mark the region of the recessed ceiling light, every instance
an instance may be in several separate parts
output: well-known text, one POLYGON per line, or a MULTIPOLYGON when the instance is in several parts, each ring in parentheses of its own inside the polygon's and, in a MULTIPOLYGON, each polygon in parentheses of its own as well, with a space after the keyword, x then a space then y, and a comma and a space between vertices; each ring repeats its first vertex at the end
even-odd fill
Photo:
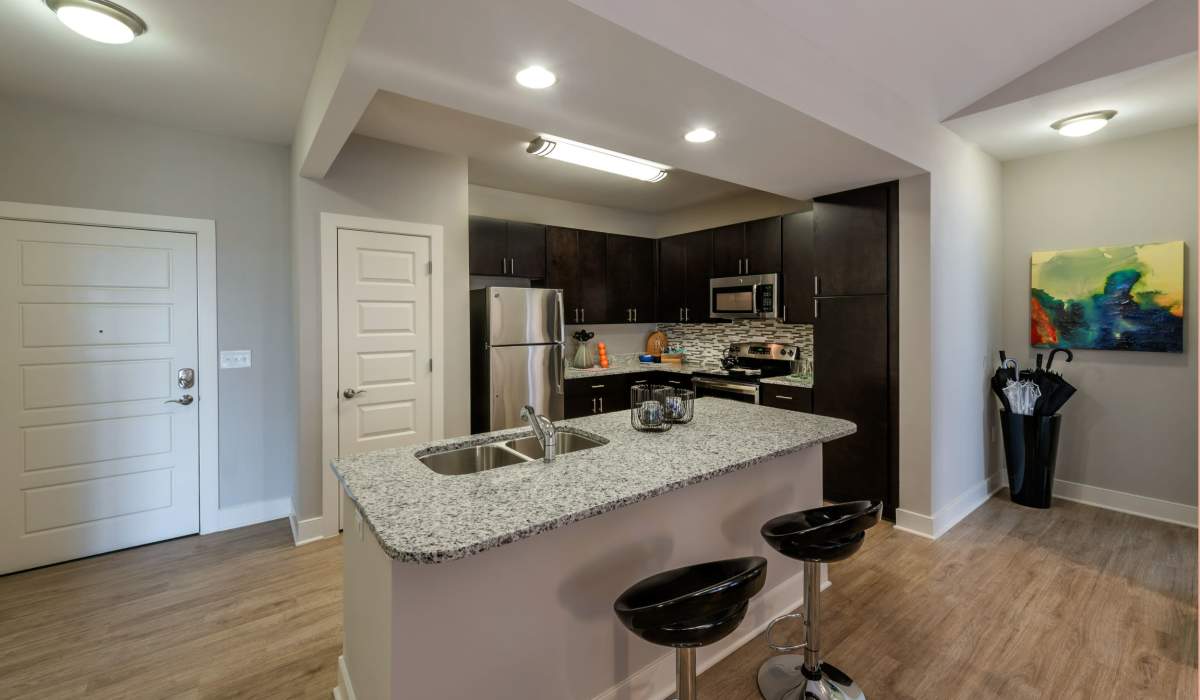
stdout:
POLYGON ((553 136, 545 135, 534 139, 528 146, 527 152, 533 155, 553 159, 649 182, 658 182, 666 177, 669 166, 601 148, 553 136))
POLYGON ((533 89, 542 89, 547 88, 555 84, 557 79, 554 73, 539 65, 533 65, 518 72, 515 77, 516 81, 522 86, 533 89))
POLYGON ((147 27, 144 21, 132 12, 107 0, 45 0, 46 6, 53 11, 61 22, 76 33, 95 41, 110 44, 125 44, 147 31, 147 27))
POLYGON ((1106 126, 1111 119, 1118 113, 1114 110, 1103 110, 1076 115, 1059 120, 1050 125, 1061 134, 1071 137, 1081 137, 1095 132, 1106 126))
POLYGON ((716 132, 710 129, 703 127, 699 127, 686 133, 684 137, 688 142, 695 143, 705 143, 713 140, 716 136, 716 132))

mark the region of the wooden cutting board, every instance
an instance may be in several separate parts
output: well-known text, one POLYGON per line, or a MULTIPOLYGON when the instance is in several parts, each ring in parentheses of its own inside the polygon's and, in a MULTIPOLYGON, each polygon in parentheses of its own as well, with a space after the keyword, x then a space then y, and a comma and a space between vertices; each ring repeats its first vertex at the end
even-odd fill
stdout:
POLYGON ((646 345, 646 353, 656 356, 660 356, 668 348, 668 340, 666 334, 661 331, 656 331, 649 334, 646 345))

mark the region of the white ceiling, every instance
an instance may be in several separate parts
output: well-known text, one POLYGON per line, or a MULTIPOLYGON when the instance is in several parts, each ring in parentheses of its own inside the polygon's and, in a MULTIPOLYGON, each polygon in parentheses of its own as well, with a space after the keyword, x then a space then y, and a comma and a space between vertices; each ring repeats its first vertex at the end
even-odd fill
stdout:
POLYGON ((350 64, 371 87, 540 133, 549 133, 660 162, 691 172, 797 200, 921 172, 918 167, 695 63, 564 0, 524 0, 518 13, 509 4, 474 0, 448 0, 419 4, 394 0, 376 0, 350 64), (521 68, 538 61, 558 73, 559 81, 551 90, 533 91, 516 86, 512 76, 521 68), (720 133, 715 142, 699 145, 685 143, 682 134, 701 122, 720 133))
POLYGON ((33 98, 78 109, 125 115, 158 123, 278 143, 289 143, 321 44, 334 0, 119 0, 146 21, 149 31, 129 44, 116 46, 97 43, 70 32, 40 0, 7 0, 0 4, 0 94, 33 98))
POLYGON ((1095 144, 1197 123, 1197 53, 1192 53, 947 121, 945 125, 1002 161, 1095 144), (1119 112, 1105 129, 1084 137, 1074 138, 1062 136, 1049 127, 1052 122, 1072 115, 1104 109, 1115 109, 1119 112))
POLYGON ((899 3, 876 0, 846 0, 798 3, 793 0, 745 0, 748 4, 799 37, 818 45, 838 61, 857 67, 864 76, 884 85, 938 122, 1148 3, 1151 0, 905 0, 899 3))
POLYGON ((751 191, 747 188, 678 169, 672 171, 664 181, 649 183, 530 155, 526 151, 527 144, 538 132, 387 92, 378 92, 354 131, 359 134, 416 147, 468 156, 468 178, 471 183, 495 188, 647 213, 659 213, 751 191))

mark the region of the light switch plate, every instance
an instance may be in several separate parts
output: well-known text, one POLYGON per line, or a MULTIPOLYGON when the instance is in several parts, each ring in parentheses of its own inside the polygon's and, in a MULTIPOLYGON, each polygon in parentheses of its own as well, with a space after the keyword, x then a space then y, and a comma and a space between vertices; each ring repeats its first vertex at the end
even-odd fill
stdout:
POLYGON ((234 350, 232 351, 220 351, 220 366, 222 369, 247 368, 251 366, 251 350, 234 350))

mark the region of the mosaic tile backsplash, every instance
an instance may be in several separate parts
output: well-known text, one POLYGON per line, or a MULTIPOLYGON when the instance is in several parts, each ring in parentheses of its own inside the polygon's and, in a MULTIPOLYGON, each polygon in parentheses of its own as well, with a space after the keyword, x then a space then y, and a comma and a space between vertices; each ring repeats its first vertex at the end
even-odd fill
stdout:
POLYGON ((799 347, 801 359, 807 359, 810 363, 813 358, 813 326, 808 324, 785 324, 769 319, 737 320, 729 323, 677 324, 659 324, 658 329, 665 333, 672 345, 682 345, 688 357, 688 362, 719 363, 725 349, 731 342, 752 341, 773 341, 793 344, 799 347))

